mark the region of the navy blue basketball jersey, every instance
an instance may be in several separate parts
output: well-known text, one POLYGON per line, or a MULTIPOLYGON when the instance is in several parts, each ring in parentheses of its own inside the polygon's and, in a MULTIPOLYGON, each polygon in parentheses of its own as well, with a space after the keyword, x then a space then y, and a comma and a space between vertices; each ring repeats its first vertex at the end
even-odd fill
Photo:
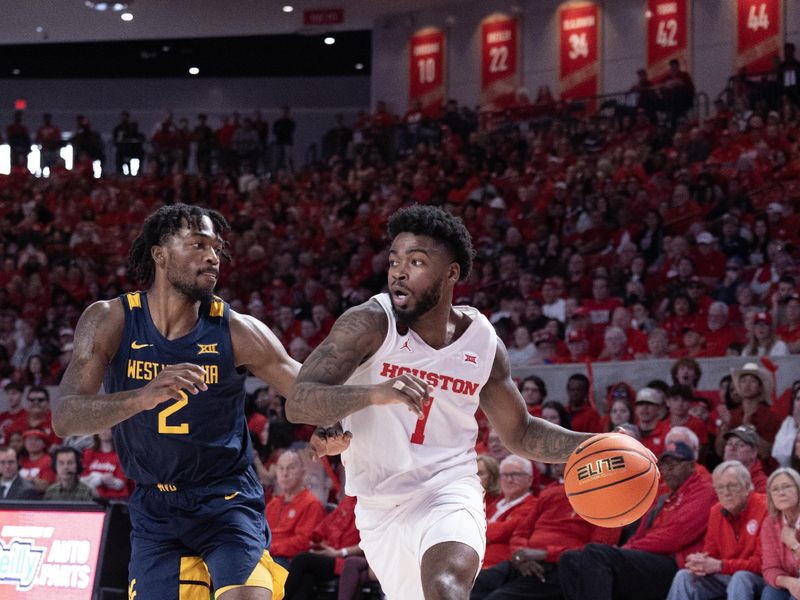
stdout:
POLYGON ((151 318, 145 291, 121 295, 125 316, 125 326, 118 351, 107 369, 104 380, 105 391, 109 393, 133 390, 145 386, 167 365, 187 362, 202 366, 205 371, 204 381, 209 388, 194 395, 183 393, 181 399, 166 401, 152 409, 140 412, 113 427, 114 442, 126 476, 143 485, 200 484, 243 471, 250 465, 251 447, 244 411, 244 373, 236 370, 229 326, 230 307, 216 296, 209 304, 202 304, 197 324, 187 335, 170 341, 158 331, 151 318))

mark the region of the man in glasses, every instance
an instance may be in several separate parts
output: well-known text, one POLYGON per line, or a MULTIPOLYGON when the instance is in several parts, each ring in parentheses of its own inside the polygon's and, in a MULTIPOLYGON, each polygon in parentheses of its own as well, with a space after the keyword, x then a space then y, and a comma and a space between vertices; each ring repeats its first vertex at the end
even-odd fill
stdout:
POLYGON ((15 431, 22 433, 33 429, 41 431, 45 436, 46 443, 45 450, 60 443, 60 438, 54 433, 51 422, 50 397, 47 388, 43 386, 31 386, 28 390, 26 400, 27 408, 23 416, 17 419, 6 431, 8 437, 15 431))
POLYGON ((712 476, 714 488, 719 502, 711 508, 708 527, 702 551, 688 554, 685 565, 675 576, 667 600, 691 598, 705 600, 722 597, 751 600, 759 597, 764 584, 761 574, 761 553, 759 541, 761 525, 767 513, 766 497, 755 492, 748 469, 737 460, 727 460, 715 468, 712 476))
POLYGON ((724 434, 725 443, 723 461, 739 461, 744 467, 748 469, 754 490, 759 493, 766 493, 767 476, 764 472, 761 461, 758 456, 758 446, 759 438, 754 428, 747 425, 741 425, 724 434))

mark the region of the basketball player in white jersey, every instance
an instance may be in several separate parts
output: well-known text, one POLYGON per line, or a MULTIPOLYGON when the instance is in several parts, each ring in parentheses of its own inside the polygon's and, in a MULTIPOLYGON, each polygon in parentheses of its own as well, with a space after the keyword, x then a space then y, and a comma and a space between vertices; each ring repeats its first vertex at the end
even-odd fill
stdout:
POLYGON ((592 435, 571 432, 528 414, 524 401, 511 379, 507 351, 486 318, 472 307, 451 305, 454 285, 469 274, 473 252, 470 237, 462 221, 437 208, 416 205, 396 212, 389 221, 390 249, 387 293, 378 295, 341 315, 327 337, 304 362, 286 406, 288 420, 329 427, 337 442, 352 438, 342 457, 346 473, 346 493, 358 497, 356 516, 362 547, 389 600, 466 600, 482 559, 485 546, 485 520, 482 489, 478 479, 475 446, 478 429, 474 414, 480 405, 510 452, 543 462, 565 462, 575 447, 592 435), (348 431, 343 437, 339 425, 348 431))

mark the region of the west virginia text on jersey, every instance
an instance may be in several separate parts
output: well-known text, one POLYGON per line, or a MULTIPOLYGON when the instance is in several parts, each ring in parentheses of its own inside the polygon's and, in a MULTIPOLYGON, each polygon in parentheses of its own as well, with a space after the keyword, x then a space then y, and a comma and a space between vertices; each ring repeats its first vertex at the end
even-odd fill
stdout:
POLYGON ((182 484, 197 484, 246 470, 249 464, 250 441, 244 416, 244 372, 239 372, 235 367, 229 328, 229 307, 219 298, 201 306, 198 320, 194 328, 182 338, 170 340, 161 335, 150 316, 146 292, 137 292, 121 296, 125 312, 125 325, 118 351, 107 370, 104 381, 105 390, 110 393, 137 389, 148 384, 168 365, 189 362, 202 366, 208 389, 197 394, 182 393, 179 399, 165 402, 153 409, 141 412, 114 427, 114 439, 125 474, 142 485, 171 484, 180 488, 182 484))

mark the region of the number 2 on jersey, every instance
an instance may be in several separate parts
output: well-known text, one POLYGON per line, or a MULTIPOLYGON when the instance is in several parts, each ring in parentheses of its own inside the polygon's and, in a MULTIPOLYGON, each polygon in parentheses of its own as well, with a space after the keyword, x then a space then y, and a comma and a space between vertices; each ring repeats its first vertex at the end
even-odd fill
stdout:
POLYGON ((177 412, 188 404, 189 400, 185 392, 179 391, 181 398, 168 406, 158 413, 158 432, 162 434, 189 434, 189 424, 184 422, 177 425, 167 425, 167 417, 177 412))
POLYGON ((418 419, 416 427, 410 439, 411 444, 424 444, 424 432, 434 400, 432 396, 428 400, 427 404, 423 402, 422 408, 423 410, 423 419, 418 419))

